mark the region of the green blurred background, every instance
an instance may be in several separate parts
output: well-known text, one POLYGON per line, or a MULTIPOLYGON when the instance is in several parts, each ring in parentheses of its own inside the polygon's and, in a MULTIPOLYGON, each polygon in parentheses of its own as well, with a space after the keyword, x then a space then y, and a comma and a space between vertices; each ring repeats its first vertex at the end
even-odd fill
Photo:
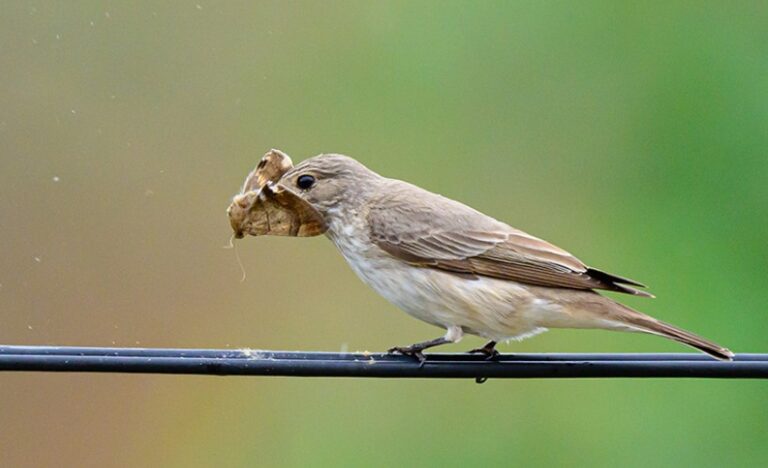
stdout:
MULTIPOLYGON (((248 274, 244 283, 232 250, 223 249, 231 234, 224 210, 249 170, 269 147, 282 148, 297 161, 322 152, 342 152, 386 175, 401 178, 459 200, 568 249, 592 265, 648 283, 659 299, 624 302, 743 352, 767 352, 768 313, 768 5, 764 2, 331 2, 2 2, 0 17, 0 343, 115 346, 379 350, 437 336, 441 332, 402 313, 359 282, 327 239, 250 238, 237 244, 248 274)), ((465 466, 469 465, 702 466, 763 466, 768 456, 768 391, 758 381, 658 380, 467 381, 219 378, 169 376, 0 374, 0 465, 5 466, 465 466)), ((654 337, 594 331, 554 331, 534 339, 501 347, 504 352, 681 352, 689 349, 654 337)), ((459 351, 482 344, 476 337, 450 348, 459 351)))

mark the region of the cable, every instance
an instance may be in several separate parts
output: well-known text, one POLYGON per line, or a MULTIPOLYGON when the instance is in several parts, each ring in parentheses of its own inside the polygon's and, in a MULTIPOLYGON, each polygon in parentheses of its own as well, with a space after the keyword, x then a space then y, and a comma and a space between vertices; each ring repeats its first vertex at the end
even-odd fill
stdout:
POLYGON ((427 354, 427 360, 422 364, 410 357, 375 353, 342 353, 254 350, 167 349, 33 346, 16 346, 0 345, 0 371, 71 372, 96 372, 166 374, 330 377, 427 378, 475 378, 479 383, 488 378, 743 378, 768 379, 768 354, 739 354, 733 362, 721 362, 703 354, 505 354, 493 361, 486 361, 483 356, 464 354, 427 354))

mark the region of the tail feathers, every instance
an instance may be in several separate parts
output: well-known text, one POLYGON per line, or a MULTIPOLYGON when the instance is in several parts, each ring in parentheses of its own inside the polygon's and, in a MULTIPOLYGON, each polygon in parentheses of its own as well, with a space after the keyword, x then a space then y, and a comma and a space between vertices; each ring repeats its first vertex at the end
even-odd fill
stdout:
POLYGON ((638 312, 634 312, 631 317, 627 318, 627 322, 644 332, 659 335, 687 345, 702 351, 712 356, 717 359, 727 361, 732 361, 735 354, 728 349, 692 333, 667 323, 652 318, 644 315, 638 312))

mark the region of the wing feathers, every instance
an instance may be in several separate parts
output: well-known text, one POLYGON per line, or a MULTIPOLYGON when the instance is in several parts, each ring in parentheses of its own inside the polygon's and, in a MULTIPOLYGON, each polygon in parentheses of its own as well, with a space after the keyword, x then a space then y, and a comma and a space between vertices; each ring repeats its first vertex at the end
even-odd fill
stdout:
POLYGON ((374 204, 368 215, 371 240, 389 254, 415 265, 439 269, 470 276, 484 276, 542 286, 582 289, 602 289, 642 296, 652 296, 631 286, 645 287, 638 282, 590 268, 568 252, 549 243, 499 222, 462 204, 398 181, 401 185, 374 204))

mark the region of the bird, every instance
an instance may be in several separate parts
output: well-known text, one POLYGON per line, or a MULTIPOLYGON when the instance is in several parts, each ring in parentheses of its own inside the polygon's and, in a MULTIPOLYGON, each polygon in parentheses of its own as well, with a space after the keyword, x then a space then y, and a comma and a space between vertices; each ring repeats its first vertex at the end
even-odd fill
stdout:
POLYGON ((409 345, 392 347, 388 352, 410 356, 424 363, 426 349, 460 341, 466 334, 485 338, 486 345, 469 351, 494 359, 498 357, 497 343, 529 338, 553 328, 590 329, 645 333, 660 336, 695 348, 719 360, 733 360, 734 354, 728 349, 702 337, 637 311, 599 292, 606 291, 653 298, 639 282, 588 266, 571 253, 463 204, 404 181, 381 176, 353 158, 339 154, 319 154, 294 166, 288 154, 273 148, 260 161, 228 208, 228 216, 236 238, 252 235, 314 236, 324 234, 329 238, 358 277, 379 294, 409 315, 446 331, 441 337, 409 345))

